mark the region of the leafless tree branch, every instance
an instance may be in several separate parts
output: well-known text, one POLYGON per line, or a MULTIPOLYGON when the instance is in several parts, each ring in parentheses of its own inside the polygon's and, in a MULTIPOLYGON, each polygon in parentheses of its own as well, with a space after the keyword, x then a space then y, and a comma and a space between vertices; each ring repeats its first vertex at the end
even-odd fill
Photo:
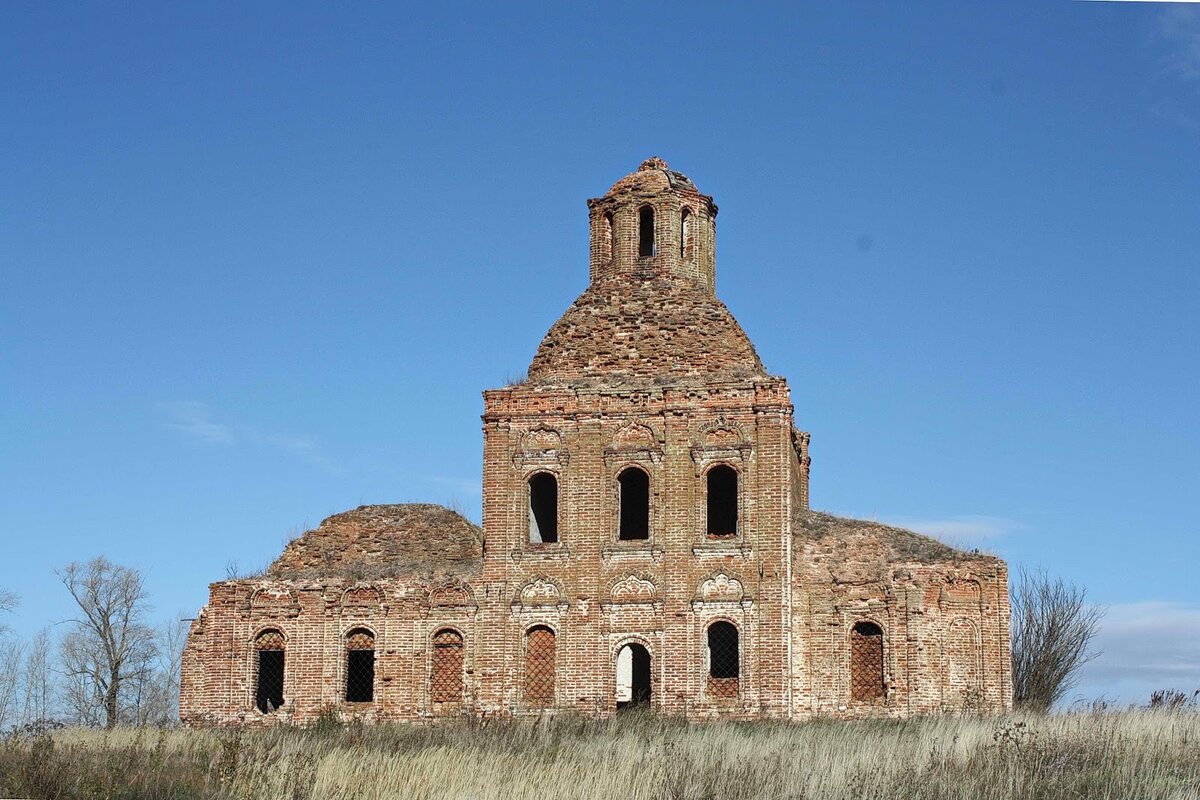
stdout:
POLYGON ((1041 713, 1048 711, 1077 683, 1079 668, 1099 655, 1091 646, 1106 610, 1087 602, 1084 588, 1060 579, 1051 579, 1043 572, 1029 572, 1021 570, 1012 594, 1012 665, 1014 705, 1041 713))

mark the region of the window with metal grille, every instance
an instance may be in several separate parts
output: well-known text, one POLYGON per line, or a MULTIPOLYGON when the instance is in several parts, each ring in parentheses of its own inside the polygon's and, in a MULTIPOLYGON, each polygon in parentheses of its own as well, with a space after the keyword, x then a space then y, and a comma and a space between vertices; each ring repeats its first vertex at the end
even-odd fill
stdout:
POLYGON ((739 692, 740 658, 738 629, 733 624, 726 621, 716 621, 707 628, 708 688, 709 695, 720 698, 736 698, 739 692))
POLYGON ((374 693, 375 661, 375 636, 367 629, 355 629, 348 634, 346 640, 346 662, 345 701, 350 702, 372 702, 374 693))
POLYGON ((738 473, 727 465, 717 465, 707 472, 707 534, 715 536, 724 536, 735 535, 737 531, 738 515, 738 473))
POLYGON ((884 678, 883 635, 881 628, 873 622, 861 621, 853 626, 850 636, 850 677, 851 699, 856 702, 881 702, 885 696, 884 678))
POLYGON ((643 206, 639 212, 639 257, 655 256, 655 245, 654 212, 651 206, 643 206))
POLYGON ((526 632, 524 696, 527 703, 536 706, 548 706, 554 702, 556 674, 556 638, 553 631, 543 626, 536 626, 526 632))
POLYGON ((549 473, 536 473, 529 478, 529 543, 557 543, 558 489, 556 476, 549 473))
POLYGON ((623 540, 643 540, 649 537, 649 477, 646 472, 636 467, 629 467, 621 472, 618 477, 619 491, 619 528, 618 539, 623 540))
POLYGON ((265 630, 257 636, 254 643, 256 654, 256 673, 255 677, 256 691, 255 704, 259 711, 265 714, 270 713, 282 706, 284 702, 283 694, 285 659, 285 642, 282 633, 277 630, 265 630))
POLYGON ((464 648, 462 635, 452 629, 443 629, 434 634, 432 641, 433 648, 431 667, 431 694, 433 702, 442 703, 456 703, 461 701, 463 696, 463 666, 464 648))

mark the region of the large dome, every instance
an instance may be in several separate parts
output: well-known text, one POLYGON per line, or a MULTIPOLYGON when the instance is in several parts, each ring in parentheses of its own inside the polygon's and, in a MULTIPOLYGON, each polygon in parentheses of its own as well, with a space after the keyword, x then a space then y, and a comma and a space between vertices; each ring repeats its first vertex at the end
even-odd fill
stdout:
POLYGON ((268 575, 275 578, 299 578, 341 575, 368 578, 439 572, 472 573, 478 571, 482 548, 482 530, 455 511, 433 504, 364 505, 332 516, 287 545, 281 555, 268 569, 268 575))
POLYGON ((765 376, 764 368, 750 340, 726 307, 714 294, 690 282, 666 277, 642 279, 626 275, 595 281, 551 328, 542 341, 528 371, 530 384, 553 385, 662 385, 744 379, 765 376))

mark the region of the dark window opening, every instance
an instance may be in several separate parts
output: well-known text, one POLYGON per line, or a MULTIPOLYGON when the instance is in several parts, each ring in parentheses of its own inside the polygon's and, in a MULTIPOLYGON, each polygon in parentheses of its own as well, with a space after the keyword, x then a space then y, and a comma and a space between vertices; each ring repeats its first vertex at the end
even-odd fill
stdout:
POLYGON ((883 634, 881 628, 874 623, 863 621, 855 624, 851 632, 850 676, 851 700, 858 702, 880 702, 885 698, 883 647, 883 634))
POLYGON ((644 471, 635 467, 623 470, 618 477, 619 491, 619 530, 618 539, 623 540, 646 540, 649 535, 649 477, 644 471))
POLYGON ((433 701, 439 703, 456 703, 461 701, 463 696, 463 637, 456 631, 446 629, 436 632, 433 638, 433 656, 431 673, 431 693, 433 701))
POLYGON ((707 632, 708 656, 708 688, 711 695, 720 698, 736 698, 739 692, 740 658, 738 629, 732 624, 724 621, 718 621, 709 626, 707 632))
POLYGON ((728 536, 737 534, 738 512, 738 473, 733 469, 724 465, 718 465, 707 473, 707 534, 715 536, 728 536))
POLYGON ((651 700, 651 657, 646 648, 640 644, 632 643, 625 646, 618 655, 617 672, 617 709, 623 709, 649 705, 651 700))
POLYGON ((558 492, 557 481, 554 475, 547 473, 538 473, 529 478, 529 542, 534 543, 554 543, 558 541, 557 523, 558 509, 558 492))
POLYGON ((552 704, 554 699, 556 678, 556 638, 553 631, 542 625, 530 629, 526 634, 525 675, 524 697, 528 704, 538 706, 547 706, 552 704))
POLYGON ((655 256, 654 210, 647 205, 639 211, 639 257, 655 256))
POLYGON ((356 630, 347 637, 345 696, 346 702, 372 702, 374 691, 375 663, 374 636, 367 630, 356 630))
POLYGON ((257 664, 255 705, 261 713, 268 714, 283 706, 284 702, 283 696, 285 660, 284 642, 282 634, 277 631, 265 631, 256 638, 255 645, 257 656, 257 664))

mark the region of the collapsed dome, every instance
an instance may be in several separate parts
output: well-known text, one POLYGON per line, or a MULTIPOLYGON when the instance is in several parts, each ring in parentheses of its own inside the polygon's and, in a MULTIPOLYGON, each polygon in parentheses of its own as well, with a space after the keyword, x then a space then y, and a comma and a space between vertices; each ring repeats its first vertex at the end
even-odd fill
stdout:
POLYGON ((694 284, 665 277, 637 280, 622 275, 594 282, 551 328, 542 341, 528 371, 528 383, 548 385, 596 384, 600 385, 647 384, 661 385, 767 377, 752 343, 727 308, 714 294, 694 284))
POLYGON ((390 504, 386 505, 366 505, 328 517, 317 528, 306 532, 288 544, 281 555, 267 570, 269 577, 287 579, 331 576, 358 578, 390 577, 407 574, 453 573, 466 574, 478 571, 482 554, 482 530, 457 512, 436 504, 390 504))

